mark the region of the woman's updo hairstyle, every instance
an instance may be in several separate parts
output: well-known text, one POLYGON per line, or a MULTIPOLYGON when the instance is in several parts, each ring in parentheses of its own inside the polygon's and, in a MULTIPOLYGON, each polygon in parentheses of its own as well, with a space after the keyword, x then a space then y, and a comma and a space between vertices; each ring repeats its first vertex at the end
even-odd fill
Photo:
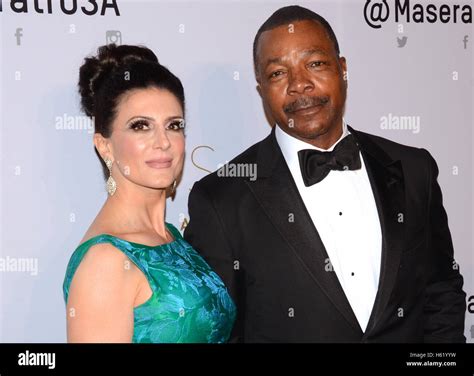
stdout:
MULTIPOLYGON (((81 107, 85 114, 94 120, 95 132, 107 138, 112 134, 112 124, 116 116, 118 103, 124 94, 133 89, 143 89, 153 87, 167 90, 177 98, 181 105, 184 113, 185 109, 185 102, 184 91, 181 81, 165 67, 160 64, 156 55, 148 48, 141 46, 108 44, 98 48, 97 56, 86 57, 80 69, 78 86, 81 97, 81 107)), ((97 150, 95 150, 103 167, 104 177, 108 179, 108 169, 97 150)))

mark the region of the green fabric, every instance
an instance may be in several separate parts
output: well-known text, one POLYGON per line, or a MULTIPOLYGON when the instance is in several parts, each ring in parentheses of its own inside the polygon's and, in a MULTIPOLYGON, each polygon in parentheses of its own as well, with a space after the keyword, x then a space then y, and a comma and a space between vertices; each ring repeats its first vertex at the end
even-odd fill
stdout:
POLYGON ((67 268, 63 286, 64 299, 67 304, 70 285, 75 272, 87 251, 95 244, 110 243, 125 254, 146 276, 152 290, 151 298, 139 306, 134 308, 134 330, 132 342, 143 343, 219 343, 228 341, 236 315, 236 308, 221 279, 195 250, 182 237, 180 233, 172 224, 165 224, 176 240, 169 243, 157 246, 149 246, 131 242, 106 234, 95 236, 79 246, 72 255, 67 268))

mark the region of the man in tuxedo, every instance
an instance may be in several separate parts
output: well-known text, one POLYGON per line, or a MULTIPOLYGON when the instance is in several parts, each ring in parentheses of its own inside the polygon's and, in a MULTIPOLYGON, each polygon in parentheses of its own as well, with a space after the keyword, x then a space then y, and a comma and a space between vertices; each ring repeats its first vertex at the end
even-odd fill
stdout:
POLYGON ((406 146, 355 130, 345 123, 343 116, 347 88, 346 61, 340 54, 336 36, 326 20, 310 10, 296 6, 278 9, 261 27, 254 40, 254 60, 258 89, 268 118, 275 124, 269 136, 251 147, 228 164, 236 166, 257 166, 257 179, 226 177, 219 170, 195 183, 189 198, 190 221, 184 236, 204 257, 225 282, 237 306, 238 312, 232 341, 250 342, 464 342, 465 294, 462 289, 463 281, 453 257, 453 246, 437 179, 438 167, 427 150, 406 146))

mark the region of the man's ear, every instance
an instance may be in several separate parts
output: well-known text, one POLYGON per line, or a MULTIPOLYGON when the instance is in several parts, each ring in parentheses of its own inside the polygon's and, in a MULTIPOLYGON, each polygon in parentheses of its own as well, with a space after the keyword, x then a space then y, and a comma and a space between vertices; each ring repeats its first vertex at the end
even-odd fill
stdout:
POLYGON ((93 138, 94 144, 98 152, 103 160, 107 158, 111 159, 113 161, 112 149, 110 143, 110 139, 106 138, 99 133, 95 133, 93 138))
POLYGON ((342 72, 344 81, 345 81, 347 87, 348 79, 347 63, 345 57, 339 57, 339 63, 341 67, 342 72))
POLYGON ((257 80, 257 84, 256 89, 262 99, 262 90, 259 82, 257 80))

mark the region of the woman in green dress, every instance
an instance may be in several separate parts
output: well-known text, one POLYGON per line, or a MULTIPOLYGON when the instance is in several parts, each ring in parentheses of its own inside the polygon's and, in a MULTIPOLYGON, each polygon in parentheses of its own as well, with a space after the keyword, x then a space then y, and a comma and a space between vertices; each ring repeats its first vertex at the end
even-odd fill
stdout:
POLYGON ((63 286, 67 317, 68 342, 133 342, 176 343, 195 342, 206 343, 227 342, 236 316, 236 308, 221 279, 184 239, 176 228, 165 221, 166 198, 173 195, 183 168, 185 146, 184 129, 185 100, 183 87, 179 79, 159 63, 154 53, 146 47, 110 44, 99 48, 97 56, 87 57, 80 69, 79 87, 82 109, 95 123, 94 146, 104 170, 108 195, 107 199, 69 261, 63 286))

